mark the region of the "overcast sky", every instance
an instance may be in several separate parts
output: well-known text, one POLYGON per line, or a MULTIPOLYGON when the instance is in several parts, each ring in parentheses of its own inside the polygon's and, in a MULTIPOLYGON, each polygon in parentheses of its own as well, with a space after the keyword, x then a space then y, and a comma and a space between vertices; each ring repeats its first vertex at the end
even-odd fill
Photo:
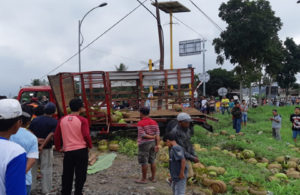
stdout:
MULTIPOLYGON (((136 0, 33 0, 0 0, 0 95, 16 95, 20 87, 30 83, 32 79, 44 76, 76 52, 78 47, 78 22, 88 10, 103 2, 107 2, 108 6, 94 10, 85 20, 82 26, 82 32, 84 36, 83 46, 87 44, 139 4, 136 0)), ((155 60, 159 59, 159 52, 158 35, 155 20, 142 6, 112 30, 101 38, 82 53, 82 71, 103 70, 114 70, 114 66, 122 62, 129 67, 129 70, 141 70, 144 66, 141 61, 155 60)), ((197 72, 202 72, 202 56, 178 57, 178 41, 205 37, 208 41, 206 45, 207 49, 206 65, 208 70, 219 67, 216 63, 216 55, 211 44, 213 39, 219 36, 220 31, 213 25, 187 0, 180 0, 186 7, 190 8, 191 12, 175 14, 177 17, 200 33, 203 37, 197 34, 175 20, 174 31, 174 68, 183 68, 192 63, 197 72)), ((300 45, 300 30, 299 26, 300 10, 300 4, 296 4, 296 0, 270 0, 272 7, 283 22, 283 26, 279 36, 283 40, 287 37, 292 37, 300 45)), ((218 9, 223 0, 192 0, 219 25, 225 30, 226 25, 218 16, 218 9)), ((169 22, 169 16, 161 11, 161 18, 164 30, 165 46, 165 68, 169 68, 170 61, 169 22)), ((78 71, 78 56, 50 74, 55 74, 59 72, 73 72, 78 71)), ((149 0, 144 4, 155 13, 154 8, 149 0)), ((222 67, 230 70, 234 67, 228 63, 222 67)))

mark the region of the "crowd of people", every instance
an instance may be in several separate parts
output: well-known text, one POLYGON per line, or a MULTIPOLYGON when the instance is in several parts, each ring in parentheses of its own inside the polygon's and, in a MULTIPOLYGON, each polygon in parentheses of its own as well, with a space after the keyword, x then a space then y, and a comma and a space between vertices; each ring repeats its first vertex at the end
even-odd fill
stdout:
MULTIPOLYGON (((36 189, 38 174, 38 169, 40 169, 41 185, 42 194, 48 194, 58 189, 52 189, 53 163, 53 148, 59 152, 64 152, 62 179, 61 194, 68 195, 72 194, 73 180, 75 174, 75 195, 81 195, 87 174, 89 148, 92 148, 92 144, 89 127, 88 120, 80 115, 85 109, 82 100, 78 99, 71 100, 69 104, 72 113, 61 118, 59 121, 53 116, 56 111, 56 106, 50 102, 43 107, 39 106, 33 108, 27 104, 21 105, 17 100, 11 99, 1 99, 0 105, 0 194, 7 195, 25 195, 36 189)), ((180 113, 175 120, 171 121, 168 125, 170 129, 163 139, 170 150, 170 179, 168 179, 174 194, 185 194, 186 181, 189 175, 193 175, 191 162, 199 162, 198 158, 195 153, 190 139, 192 138, 193 132, 190 126, 192 120, 189 114, 184 113, 180 113)), ((141 166, 142 177, 136 183, 143 184, 149 182, 156 182, 156 167, 155 162, 156 154, 159 150, 160 136, 160 130, 158 124, 149 117, 150 109, 144 106, 140 111, 141 120, 138 124, 138 161, 141 166), (147 178, 147 173, 148 165, 150 165, 151 171, 151 177, 147 178)))
POLYGON ((82 100, 78 99, 71 100, 69 105, 72 113, 63 117, 58 121, 53 116, 56 111, 56 105, 50 102, 43 106, 32 107, 29 103, 21 105, 17 100, 11 99, 1 99, 0 104, 0 195, 22 195, 31 194, 31 191, 36 189, 37 183, 36 179, 38 176, 38 168, 40 171, 42 194, 48 194, 54 191, 52 188, 53 164, 53 144, 55 144, 55 149, 60 152, 64 153, 62 180, 62 188, 61 193, 64 195, 70 195, 72 191, 74 173, 75 175, 75 195, 81 195, 86 178, 88 162, 88 148, 92 147, 88 120, 80 115, 81 112, 86 112, 82 100))
POLYGON ((196 108, 202 112, 208 114, 220 113, 224 114, 226 113, 230 115, 231 114, 231 110, 233 109, 235 101, 234 99, 230 99, 225 96, 224 95, 221 99, 218 97, 210 96, 212 97, 207 98, 203 96, 201 96, 199 100, 196 101, 196 108))
MULTIPOLYGON (((216 98, 212 96, 210 98, 206 98, 202 96, 197 103, 196 107, 204 113, 208 114, 212 114, 218 112, 222 113, 223 115, 227 113, 227 114, 232 116, 233 129, 237 132, 235 133, 240 133, 242 127, 247 127, 249 105, 245 100, 241 100, 241 104, 238 100, 230 99, 224 96, 220 100, 217 96, 216 98)), ((282 121, 281 116, 275 108, 272 112, 273 116, 269 119, 272 123, 272 133, 273 137, 277 140, 281 140, 280 130, 282 125, 282 121)), ((292 124, 292 136, 296 145, 297 142, 297 137, 300 136, 300 108, 296 106, 294 114, 290 115, 290 120, 292 124)), ((299 98, 292 97, 287 99, 288 104, 279 104, 278 98, 271 99, 271 106, 292 105, 299 105, 299 98)), ((264 104, 268 104, 268 102, 263 100, 264 104)))
MULTIPOLYGON (((40 105, 33 108, 32 105, 26 104, 21 105, 17 100, 11 99, 1 99, 0 105, 0 195, 25 195, 36 189, 37 182, 36 179, 40 176, 42 193, 47 194, 58 189, 52 189, 53 163, 53 147, 59 152, 64 152, 62 179, 61 194, 66 195, 70 195, 72 192, 74 176, 75 174, 75 195, 79 195, 83 194, 83 187, 85 183, 87 175, 88 160, 89 150, 92 146, 88 120, 80 115, 86 111, 82 100, 78 99, 73 99, 68 103, 72 113, 61 118, 59 121, 55 118, 56 108, 55 104, 49 102, 44 105, 40 105), (37 173, 40 168, 40 175, 37 173)), ((173 194, 178 195, 185 194, 187 178, 194 175, 191 163, 196 163, 200 161, 195 153, 191 139, 193 133, 193 129, 191 125, 192 120, 190 115, 182 112, 178 114, 176 119, 169 122, 166 129, 166 134, 162 139, 169 148, 169 164, 170 178, 167 180, 172 188, 173 194)), ((139 184, 145 184, 148 182, 156 182, 156 166, 155 161, 157 152, 159 151, 160 136, 160 130, 157 122, 150 118, 150 110, 147 106, 139 109, 141 119, 138 124, 138 162, 141 167, 141 179, 134 181, 139 184), (150 164, 151 176, 147 178, 148 168, 150 164)), ((241 104, 237 101, 233 101, 223 96, 219 108, 222 114, 228 113, 232 115, 233 127, 238 134, 241 130, 241 127, 246 127, 248 115, 248 104, 243 100, 241 104)), ((295 107, 295 113, 290 116, 290 120, 292 123, 293 136, 295 143, 300 135, 300 107, 295 107)), ((275 139, 281 140, 280 132, 282 119, 278 111, 274 108, 273 115, 269 120, 272 121, 272 131, 275 139)), ((217 109, 215 100, 212 96, 209 100, 202 99, 200 109, 204 112, 214 113, 217 109)))

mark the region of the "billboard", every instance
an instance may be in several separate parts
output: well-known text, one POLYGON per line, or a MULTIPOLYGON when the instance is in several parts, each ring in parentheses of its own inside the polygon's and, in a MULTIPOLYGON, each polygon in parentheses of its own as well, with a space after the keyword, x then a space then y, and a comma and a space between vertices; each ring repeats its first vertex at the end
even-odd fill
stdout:
POLYGON ((201 39, 196 39, 194 40, 180 41, 179 44, 179 56, 187 56, 201 54, 201 39))

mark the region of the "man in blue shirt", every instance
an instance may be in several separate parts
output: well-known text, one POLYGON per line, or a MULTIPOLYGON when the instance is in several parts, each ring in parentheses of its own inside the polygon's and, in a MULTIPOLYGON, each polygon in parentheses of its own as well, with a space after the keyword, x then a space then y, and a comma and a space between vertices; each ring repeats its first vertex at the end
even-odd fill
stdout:
MULTIPOLYGON (((23 112, 24 116, 22 116, 22 125, 21 127, 16 134, 10 137, 10 141, 12 141, 18 144, 24 148, 26 152, 27 159, 26 172, 26 182, 27 194, 30 195, 32 180, 31 168, 32 168, 35 162, 39 157, 38 146, 37 137, 32 133, 28 130, 25 128, 29 126, 32 116, 32 114, 23 112)), ((29 111, 29 109, 26 109, 26 106, 23 106, 23 111, 29 111)))
POLYGON ((173 195, 184 195, 185 193, 188 170, 185 157, 184 150, 181 146, 177 144, 175 139, 176 139, 174 134, 170 133, 164 137, 164 141, 169 148, 169 167, 171 178, 170 182, 172 187, 173 195))
POLYGON ((281 128, 281 121, 282 121, 281 117, 278 113, 276 109, 274 109, 273 112, 273 117, 269 119, 272 121, 272 131, 273 137, 277 140, 281 140, 280 130, 281 128))
MULTIPOLYGON (((52 117, 56 110, 56 106, 51 102, 44 106, 44 115, 40 116, 31 121, 29 128, 38 139, 39 147, 40 155, 39 153, 40 170, 42 177, 42 193, 46 194, 52 192, 52 185, 53 163, 53 148, 52 150, 53 142, 53 137, 57 124, 57 120, 52 117)), ((36 177, 37 173, 38 163, 35 163, 32 169, 32 190, 34 190, 36 186, 36 177)))
POLYGON ((9 140, 10 137, 17 132, 21 125, 21 121, 22 111, 20 103, 16 100, 10 99, 4 99, 0 101, 0 163, 0 195, 26 195, 25 172, 26 174, 26 155, 25 151, 22 147, 17 144, 10 141, 9 140))

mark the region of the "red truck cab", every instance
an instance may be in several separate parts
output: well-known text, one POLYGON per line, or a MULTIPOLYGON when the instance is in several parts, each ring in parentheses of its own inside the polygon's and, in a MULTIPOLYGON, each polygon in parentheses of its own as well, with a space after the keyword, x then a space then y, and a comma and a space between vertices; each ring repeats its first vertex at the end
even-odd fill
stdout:
POLYGON ((56 102, 53 95, 52 90, 50 86, 32 86, 28 87, 25 87, 20 89, 18 96, 18 100, 22 103, 26 103, 30 102, 32 98, 34 98, 38 100, 40 100, 44 97, 42 96, 46 96, 49 102, 52 102, 56 104, 56 102))

